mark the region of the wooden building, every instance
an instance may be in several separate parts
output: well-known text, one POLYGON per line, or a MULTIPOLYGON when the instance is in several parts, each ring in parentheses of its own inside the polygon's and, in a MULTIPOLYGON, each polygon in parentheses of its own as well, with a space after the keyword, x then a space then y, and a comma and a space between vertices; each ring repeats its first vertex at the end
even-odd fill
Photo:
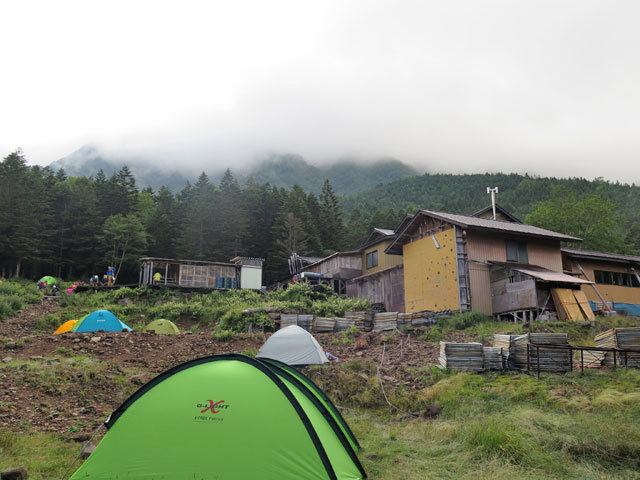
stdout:
MULTIPOLYGON (((406 312, 454 310, 466 311, 475 310, 490 314, 494 313, 491 285, 491 270, 501 263, 518 264, 522 267, 532 265, 540 277, 542 271, 562 274, 561 241, 580 241, 578 238, 509 220, 505 221, 425 210, 420 210, 400 229, 396 230, 396 237, 386 249, 387 254, 403 255, 405 308, 406 312)), ((569 275, 554 278, 558 282, 575 287, 579 282, 569 275)), ((533 309, 532 303, 526 302, 527 309, 533 309)))
MULTIPOLYGON (((359 248, 362 264, 362 268, 360 274, 347 282, 346 287, 347 296, 355 298, 367 298, 373 303, 382 304, 386 311, 404 311, 404 284, 403 259, 401 255, 387 253, 386 249, 396 237, 395 230, 374 228, 369 236, 359 248)), ((400 224, 402 225, 414 215, 408 215, 400 224)))
POLYGON ((594 286, 584 285, 582 288, 589 302, 594 310, 604 310, 623 311, 630 315, 640 316, 640 256, 636 256, 606 253, 602 252, 569 248, 561 248, 563 267, 566 272, 594 282, 594 286))
POLYGON ((342 294, 346 294, 346 282, 351 279, 359 275, 362 269, 361 256, 359 250, 353 251, 337 252, 327 257, 320 259, 313 263, 306 265, 303 272, 297 272, 294 279, 305 281, 309 283, 323 283, 329 285, 336 292, 342 294))
POLYGON ((172 287, 207 289, 233 289, 240 288, 261 289, 262 264, 265 259, 245 257, 237 257, 232 259, 231 263, 191 260, 169 259, 153 257, 145 257, 140 259, 141 264, 139 284, 144 285, 162 285, 172 287), (156 274, 160 274, 160 280, 153 280, 156 274))

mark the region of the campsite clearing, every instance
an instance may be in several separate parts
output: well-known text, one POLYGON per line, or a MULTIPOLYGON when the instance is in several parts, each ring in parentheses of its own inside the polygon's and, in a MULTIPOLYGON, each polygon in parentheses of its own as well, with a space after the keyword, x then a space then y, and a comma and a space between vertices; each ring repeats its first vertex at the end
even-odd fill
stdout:
MULTIPOLYGON (((601 370, 561 375, 543 373, 541 380, 524 374, 478 374, 445 372, 437 367, 440 340, 491 344, 493 333, 524 333, 523 326, 502 322, 486 322, 467 326, 451 321, 432 329, 378 333, 344 332, 314 335, 324 349, 340 358, 339 363, 305 369, 339 407, 364 449, 358 455, 370 479, 477 478, 479 474, 486 478, 639 478, 640 426, 635 420, 640 414, 640 371, 636 369, 601 370), (387 405, 382 388, 395 408, 387 405), (379 365, 384 348, 384 363, 379 365)), ((125 398, 154 376, 172 366, 201 356, 231 352, 256 353, 269 334, 232 334, 224 342, 212 335, 212 326, 179 320, 178 325, 185 334, 159 335, 142 331, 53 335, 36 333, 39 319, 61 310, 55 301, 28 306, 20 315, 0 322, 0 410, 0 469, 25 465, 32 479, 61 478, 85 441, 125 398)), ((533 324, 533 331, 568 331, 570 339, 582 342, 611 327, 629 325, 634 319, 600 319, 597 327, 562 324, 533 324)), ((93 443, 105 433, 101 428, 93 443)))

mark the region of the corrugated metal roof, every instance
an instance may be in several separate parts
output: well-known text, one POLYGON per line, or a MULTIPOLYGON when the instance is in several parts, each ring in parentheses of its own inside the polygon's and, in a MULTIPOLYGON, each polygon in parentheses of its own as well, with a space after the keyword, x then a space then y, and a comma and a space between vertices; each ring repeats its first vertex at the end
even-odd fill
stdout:
POLYGON ((391 236, 395 234, 394 230, 389 229, 375 228, 374 229, 374 230, 386 236, 391 236))
POLYGON ((587 250, 567 248, 563 248, 560 250, 570 256, 585 258, 609 260, 618 262, 633 263, 640 263, 640 256, 636 256, 603 252, 587 250))
POLYGON ((470 228, 501 231, 518 234, 538 236, 566 241, 581 241, 581 239, 576 237, 529 225, 494 220, 462 215, 426 210, 420 210, 421 213, 440 219, 465 228, 470 228))
POLYGON ((555 282, 577 284, 593 284, 593 282, 575 277, 560 272, 556 272, 532 265, 531 267, 515 267, 512 269, 538 279, 549 282, 555 282))

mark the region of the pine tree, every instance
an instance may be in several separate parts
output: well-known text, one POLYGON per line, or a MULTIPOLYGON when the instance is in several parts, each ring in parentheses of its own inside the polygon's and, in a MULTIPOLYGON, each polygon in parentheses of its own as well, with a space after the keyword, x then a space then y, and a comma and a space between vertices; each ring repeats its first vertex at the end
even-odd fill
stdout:
POLYGON ((339 251, 345 247, 345 231, 342 211, 338 200, 328 179, 326 179, 323 185, 320 197, 320 210, 318 218, 319 221, 321 241, 326 253, 330 254, 334 252, 339 251))
POLYGON ((248 228, 248 221, 241 197, 241 188, 229 169, 227 168, 220 183, 220 193, 216 210, 216 218, 219 242, 219 254, 226 260, 245 253, 243 242, 248 228))

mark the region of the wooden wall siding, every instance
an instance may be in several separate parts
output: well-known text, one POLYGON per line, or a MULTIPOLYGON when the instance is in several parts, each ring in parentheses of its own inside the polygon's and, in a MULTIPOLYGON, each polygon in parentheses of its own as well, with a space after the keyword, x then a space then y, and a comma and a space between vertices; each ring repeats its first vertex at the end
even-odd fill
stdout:
POLYGON ((367 298, 374 303, 384 303, 386 311, 403 312, 405 307, 404 286, 404 272, 402 264, 386 270, 352 280, 347 281, 346 286, 347 296, 353 298, 367 298))
POLYGON ((450 229, 431 236, 403 245, 405 298, 405 312, 417 312, 425 310, 438 311, 450 309, 459 310, 459 303, 454 230, 450 229), (434 236, 440 248, 435 245, 434 236))
MULTIPOLYGON (((512 220, 501 213, 501 212, 497 211, 496 218, 499 221, 513 222, 512 220)), ((493 219, 493 212, 494 211, 490 210, 478 216, 478 218, 489 219, 493 219)))
POLYGON ((351 256, 336 256, 312 266, 305 270, 308 271, 333 276, 340 278, 352 278, 361 275, 362 263, 361 256, 356 254, 351 256))
POLYGON ((446 222, 429 217, 422 217, 412 233, 406 239, 407 242, 411 243, 441 232, 448 230, 453 229, 453 225, 446 222))
POLYGON ((180 265, 180 270, 179 285, 184 287, 205 288, 216 288, 216 277, 231 278, 236 278, 236 268, 232 265, 180 265))
MULTIPOLYGON (((468 233, 466 238, 467 242, 467 252, 470 260, 483 261, 495 261, 506 262, 506 244, 505 242, 508 237, 500 234, 489 234, 474 231, 468 233)), ((517 241, 526 241, 527 245, 528 260, 529 264, 537 265, 558 272, 562 272, 562 259, 559 242, 540 239, 519 237, 517 241)))
POLYGON ((471 298, 471 306, 472 310, 479 311, 488 315, 494 314, 493 310, 491 290, 490 269, 488 265, 481 264, 473 262, 469 262, 469 271, 471 298))
MULTIPOLYGON (((625 303, 640 304, 640 288, 614 285, 596 284, 596 287, 607 302, 618 302, 625 303)), ((624 264, 611 262, 582 259, 577 260, 589 277, 590 281, 595 281, 595 275, 594 270, 599 270, 628 273, 632 273, 630 269, 624 264)), ((602 303, 592 287, 589 285, 582 285, 581 288, 588 300, 598 303, 602 303)), ((565 269, 576 274, 580 272, 574 260, 565 258, 565 269)))
POLYGON ((387 255, 384 251, 390 244, 393 240, 386 240, 365 249, 362 254, 361 259, 362 275, 366 275, 384 270, 399 265, 403 264, 403 256, 399 255, 387 255), (368 269, 367 267, 366 254, 374 251, 378 249, 378 266, 368 269))

